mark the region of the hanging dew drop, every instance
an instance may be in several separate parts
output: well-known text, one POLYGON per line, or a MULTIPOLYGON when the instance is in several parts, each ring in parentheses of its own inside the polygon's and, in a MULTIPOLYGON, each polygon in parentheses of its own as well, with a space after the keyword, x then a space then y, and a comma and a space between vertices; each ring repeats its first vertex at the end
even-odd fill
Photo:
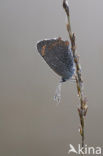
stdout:
POLYGON ((61 80, 56 88, 54 99, 54 101, 55 101, 59 104, 61 100, 61 89, 62 83, 61 80))

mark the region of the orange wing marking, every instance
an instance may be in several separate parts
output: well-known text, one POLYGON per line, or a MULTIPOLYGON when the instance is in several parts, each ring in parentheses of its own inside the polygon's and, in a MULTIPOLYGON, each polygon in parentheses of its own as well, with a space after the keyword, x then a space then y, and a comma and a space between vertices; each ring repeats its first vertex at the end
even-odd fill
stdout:
POLYGON ((45 51, 46 45, 44 45, 41 50, 41 55, 44 56, 45 55, 45 51))

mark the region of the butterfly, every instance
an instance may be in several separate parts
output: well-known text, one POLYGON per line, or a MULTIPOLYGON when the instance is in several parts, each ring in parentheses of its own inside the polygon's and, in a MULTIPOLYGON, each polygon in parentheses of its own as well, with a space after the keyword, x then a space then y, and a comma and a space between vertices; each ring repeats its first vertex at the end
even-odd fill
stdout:
POLYGON ((61 75, 61 81, 64 82, 67 80, 68 80, 73 76, 75 69, 74 65, 74 61, 73 57, 72 52, 69 46, 69 42, 68 41, 64 41, 59 37, 60 38, 45 40, 39 41, 37 44, 37 49, 40 54, 43 58, 53 71, 55 71, 60 77, 61 75))

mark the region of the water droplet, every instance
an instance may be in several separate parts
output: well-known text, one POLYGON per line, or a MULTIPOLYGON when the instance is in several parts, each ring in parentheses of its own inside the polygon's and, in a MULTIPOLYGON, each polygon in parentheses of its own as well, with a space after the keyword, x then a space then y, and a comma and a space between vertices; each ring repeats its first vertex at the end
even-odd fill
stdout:
POLYGON ((61 89, 62 83, 61 80, 56 88, 55 96, 54 97, 54 101, 55 101, 59 104, 61 100, 61 89))

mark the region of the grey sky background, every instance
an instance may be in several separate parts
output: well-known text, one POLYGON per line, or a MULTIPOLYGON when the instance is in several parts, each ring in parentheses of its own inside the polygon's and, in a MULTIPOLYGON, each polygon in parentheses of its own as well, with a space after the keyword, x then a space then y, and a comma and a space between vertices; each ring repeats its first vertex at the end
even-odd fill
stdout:
MULTIPOLYGON (((79 102, 77 95, 75 83, 69 81, 63 84, 62 89, 62 99, 60 104, 58 107, 53 100, 56 87, 60 79, 60 77, 53 72, 44 61, 36 50, 36 45, 37 41, 47 38, 62 37, 62 39, 67 40, 68 38, 68 34, 66 30, 66 18, 65 13, 62 7, 62 0, 28 0, 0 0, 0 156, 67 156, 68 152, 69 144, 73 144, 76 148, 78 143, 81 143, 81 138, 78 132, 79 124, 79 119, 77 109, 79 102)), ((69 0, 70 6, 72 30, 76 33, 76 41, 78 53, 80 56, 80 60, 82 68, 83 74, 85 92, 88 98, 88 102, 89 108, 86 119, 85 138, 85 143, 89 146, 103 146, 103 79, 103 0, 69 0)))

